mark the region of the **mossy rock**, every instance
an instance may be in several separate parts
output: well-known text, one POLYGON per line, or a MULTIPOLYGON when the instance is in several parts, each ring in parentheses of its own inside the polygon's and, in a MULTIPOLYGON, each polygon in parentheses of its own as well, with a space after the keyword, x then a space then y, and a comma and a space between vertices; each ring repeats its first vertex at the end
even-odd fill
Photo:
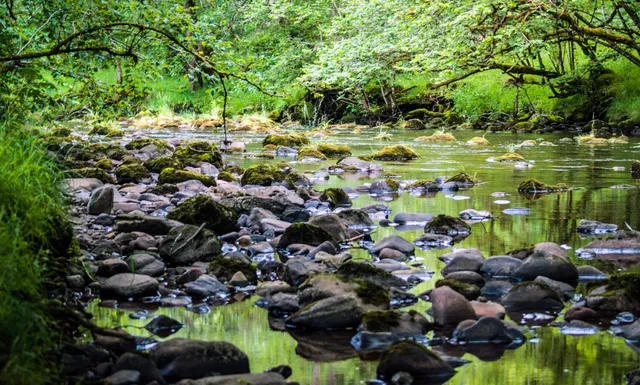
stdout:
POLYGON ((337 246, 337 241, 325 230, 317 226, 306 223, 294 223, 285 230, 277 246, 280 249, 284 249, 293 244, 304 244, 312 246, 318 246, 324 242, 328 241, 337 246))
POLYGON ((481 289, 475 285, 470 284, 466 283, 453 279, 445 279, 437 281, 435 287, 437 288, 445 286, 449 287, 469 300, 474 300, 478 298, 481 294, 481 289))
POLYGON ((189 180, 198 180, 206 186, 216 186, 215 178, 205 175, 187 171, 181 170, 177 170, 173 168, 167 168, 162 170, 158 178, 158 184, 175 184, 185 182, 189 180))
POLYGON ((227 171, 223 171, 218 175, 217 179, 231 183, 236 182, 238 182, 238 180, 234 175, 227 171))
POLYGON ((256 267, 249 263, 246 263, 236 259, 223 258, 212 261, 209 265, 209 272, 214 275, 220 280, 230 281, 235 273, 240 272, 246 277, 248 281, 255 283, 257 280, 257 271, 256 267))
POLYGON ((417 342, 409 340, 392 343, 381 355, 376 371, 379 378, 383 378, 391 384, 391 379, 397 372, 405 372, 409 374, 414 378, 420 381, 415 383, 443 383, 457 373, 448 363, 441 359, 438 355, 417 342))
POLYGON ((50 131, 48 135, 52 137, 62 138, 65 137, 70 137, 72 133, 72 130, 66 127, 57 127, 50 131))
POLYGON ((140 165, 144 163, 142 160, 136 157, 132 156, 128 156, 122 159, 122 165, 140 165))
POLYGON ((421 157, 412 149, 402 145, 394 145, 392 146, 387 146, 383 148, 379 151, 371 155, 371 159, 377 160, 390 161, 402 161, 418 159, 421 157))
POLYGON ((328 159, 327 158, 323 153, 312 147, 304 147, 299 150, 298 154, 297 159, 300 160, 306 157, 314 158, 324 160, 328 159))
POLYGON ((329 202, 330 206, 333 208, 340 206, 351 206, 352 202, 347 193, 343 190, 339 188, 330 188, 325 190, 324 190, 322 196, 321 194, 320 200, 325 202, 329 202))
POLYGON ((408 120, 413 119, 419 119, 423 121, 438 118, 444 118, 445 114, 441 112, 430 111, 424 108, 419 108, 421 109, 416 109, 409 112, 404 115, 404 118, 408 120))
POLYGON ((145 147, 149 145, 156 145, 159 149, 166 148, 167 144, 163 141, 151 138, 137 138, 126 144, 125 148, 129 150, 138 150, 145 147))
POLYGON ((391 328, 399 326, 402 315, 398 310, 370 310, 362 314, 362 327, 369 332, 387 332, 391 326, 391 328))
POLYGON ((469 234, 472 228, 465 222, 457 217, 453 217, 442 214, 437 216, 432 219, 426 224, 424 229, 425 233, 443 234, 447 235, 454 234, 469 234))
POLYGON ((519 122, 513 125, 511 128, 513 131, 521 133, 528 133, 532 132, 538 128, 537 124, 533 122, 529 121, 525 121, 523 122, 519 122))
POLYGON ((628 273, 622 273, 616 274, 605 280, 601 280, 589 283, 587 286, 587 293, 596 288, 602 287, 606 287, 606 292, 600 296, 611 296, 617 291, 624 291, 629 297, 637 300, 640 299, 640 273, 626 272, 628 273))
POLYGON ((59 152, 62 148, 68 144, 72 143, 77 138, 71 137, 62 137, 46 136, 41 138, 42 143, 47 150, 53 152, 59 152))
POLYGON ((407 189, 411 190, 413 189, 417 190, 421 190, 431 192, 435 192, 440 190, 440 188, 437 183, 431 180, 419 180, 417 181, 412 183, 407 186, 407 189))
POLYGON ((400 287, 407 286, 407 283, 403 279, 396 276, 367 262, 357 262, 351 261, 341 265, 336 273, 350 279, 359 279, 372 282, 379 286, 386 287, 400 287))
POLYGON ((151 174, 143 165, 137 164, 131 164, 127 165, 122 165, 118 167, 115 171, 116 178, 119 184, 130 183, 140 183, 151 178, 151 174))
POLYGON ((377 306, 381 306, 385 307, 389 305, 390 301, 390 297, 387 290, 383 287, 369 280, 363 279, 358 279, 356 278, 351 280, 359 285, 355 288, 355 292, 365 305, 366 304, 377 306))
POLYGON ((232 173, 232 174, 241 175, 245 172, 245 169, 240 166, 236 164, 225 164, 223 171, 226 171, 232 173))
POLYGON ((471 176, 463 172, 460 173, 455 175, 446 180, 447 184, 449 182, 454 182, 459 184, 468 185, 474 185, 480 182, 477 178, 471 176))
POLYGON ((160 156, 154 159, 150 159, 144 162, 144 166, 150 171, 156 173, 161 173, 163 169, 169 168, 180 169, 183 167, 180 161, 172 157, 168 156, 160 156))
POLYGON ((295 189, 298 187, 312 187, 312 183, 303 173, 296 171, 290 171, 286 177, 286 181, 291 189, 295 189))
POLYGON ((569 190, 569 186, 565 184, 548 185, 544 183, 534 179, 529 179, 523 182, 518 186, 518 191, 522 193, 541 193, 550 192, 565 191, 569 190))
POLYGON ((275 159, 275 155, 270 153, 266 153, 262 152, 264 153, 250 154, 248 154, 243 157, 246 159, 264 159, 271 160, 275 159))
POLYGON ((456 140, 455 136, 451 134, 445 133, 437 133, 429 136, 422 136, 415 139, 415 141, 440 142, 455 142, 456 140))
POLYGON ((177 193, 179 190, 177 186, 173 184, 158 184, 146 190, 145 192, 164 196, 177 193))
POLYGON ((640 179, 640 161, 636 161, 633 161, 631 168, 632 177, 635 179, 640 179))
POLYGON ((474 137, 467 141, 467 144, 472 145, 488 145, 490 144, 488 140, 486 138, 482 137, 474 137))
POLYGON ((183 165, 196 167, 205 162, 213 165, 218 168, 222 168, 223 165, 221 152, 220 152, 215 144, 205 141, 198 140, 196 141, 188 141, 184 143, 181 143, 174 153, 174 157, 182 163, 183 165))
POLYGON ((89 136, 90 135, 105 135, 109 132, 110 128, 108 124, 104 123, 99 123, 95 125, 88 131, 89 136))
POLYGON ((279 168, 275 166, 266 164, 250 165, 243 173, 241 180, 241 185, 252 185, 269 186, 276 182, 283 182, 286 178, 286 174, 279 168))
POLYGON ((391 190, 392 191, 399 191, 400 189, 400 184, 397 180, 389 178, 384 179, 384 181, 391 190))
POLYGON ((129 155, 129 152, 127 151, 123 148, 119 146, 112 146, 104 152, 110 158, 116 160, 122 160, 129 155))
POLYGON ((124 130, 116 129, 111 129, 106 133, 105 137, 110 138, 123 137, 125 133, 124 130))
POLYGON ((96 162, 96 167, 106 171, 110 171, 114 169, 114 167, 111 160, 106 158, 102 158, 96 162))
POLYGON ((176 220, 183 223, 198 226, 205 224, 204 227, 218 234, 225 234, 239 229, 237 212, 229 209, 215 201, 209 195, 198 195, 188 199, 183 202, 167 215, 168 219, 176 220))
POLYGON ((265 146, 262 148, 266 151, 276 151, 278 147, 278 146, 271 144, 265 146))
POLYGON ((607 144, 608 140, 604 138, 600 138, 593 136, 588 135, 590 136, 583 136, 577 137, 577 139, 578 143, 583 144, 597 144, 595 145, 603 144, 607 144))
POLYGON ((503 163, 516 162, 521 162, 525 161, 525 158, 521 155, 517 153, 513 152, 510 153, 507 153, 499 157, 495 158, 496 163, 497 162, 503 163))
POLYGON ((323 144, 319 144, 316 149, 327 157, 341 157, 348 156, 352 154, 350 147, 345 145, 323 144))
POLYGON ((409 119, 402 124, 401 128, 409 130, 422 130, 426 129, 426 127, 424 123, 419 119, 409 119))
POLYGON ((115 183, 115 179, 105 171, 99 168, 87 167, 88 168, 83 168, 71 170, 68 172, 71 177, 80 178, 94 178, 99 180, 104 183, 113 184, 115 183))
POLYGON ((271 134, 266 136, 262 143, 263 147, 271 144, 278 147, 282 146, 291 147, 300 147, 305 146, 310 144, 310 140, 303 135, 299 134, 271 134))

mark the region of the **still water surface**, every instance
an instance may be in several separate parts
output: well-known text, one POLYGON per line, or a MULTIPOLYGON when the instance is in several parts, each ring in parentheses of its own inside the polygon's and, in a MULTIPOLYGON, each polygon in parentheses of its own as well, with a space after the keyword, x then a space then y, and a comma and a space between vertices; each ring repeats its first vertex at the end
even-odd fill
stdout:
MULTIPOLYGON (((581 219, 590 219, 624 226, 625 222, 636 229, 640 229, 640 183, 631 179, 630 162, 640 157, 637 139, 623 145, 591 146, 557 142, 565 135, 545 134, 544 139, 556 143, 553 147, 525 147, 517 150, 534 164, 532 168, 518 169, 510 164, 489 163, 485 159, 508 152, 508 146, 530 139, 538 139, 539 135, 496 134, 487 137, 492 144, 482 147, 473 147, 463 144, 478 132, 455 133, 458 140, 455 144, 419 143, 412 140, 425 132, 393 132, 392 142, 382 142, 371 139, 374 134, 338 133, 324 139, 327 143, 348 144, 357 156, 368 154, 387 144, 405 144, 415 149, 423 158, 409 162, 383 162, 385 173, 398 175, 401 180, 431 179, 464 171, 486 182, 455 194, 470 198, 457 200, 452 193, 415 197, 406 192, 398 196, 376 197, 363 194, 353 200, 354 209, 383 200, 395 213, 401 212, 457 215, 460 211, 470 208, 491 211, 497 218, 491 221, 473 225, 471 235, 454 248, 479 248, 486 257, 529 246, 539 242, 550 241, 570 247, 569 253, 576 265, 598 263, 574 257, 574 251, 591 240, 579 238, 575 228, 581 219), (523 198, 517 192, 518 184, 529 177, 549 184, 567 183, 576 189, 568 192, 544 196, 534 200, 523 198), (521 207, 530 208, 530 215, 506 215, 501 210, 521 207), (498 198, 490 196, 495 192, 506 192, 509 196, 498 198), (495 200, 509 200, 510 204, 495 204, 495 200), (624 167, 623 171, 614 171, 614 167, 624 167)), ((375 377, 376 361, 361 360, 349 344, 351 334, 337 333, 312 338, 274 331, 269 328, 266 311, 253 305, 257 298, 253 296, 243 301, 215 308, 207 314, 196 314, 183 309, 163 308, 156 311, 183 322, 185 327, 171 337, 230 341, 248 354, 253 373, 285 363, 293 368, 292 380, 302 384, 333 385, 359 384, 375 377)), ((624 384, 624 374, 640 367, 640 357, 620 338, 613 337, 605 330, 595 335, 574 337, 561 334, 558 328, 529 326, 527 331, 528 342, 514 351, 499 352, 487 350, 471 352, 436 346, 451 355, 461 356, 472 363, 457 369, 458 373, 446 383, 452 385, 487 385, 580 384, 591 385, 624 384)), ((147 331, 141 328, 150 320, 132 320, 127 311, 99 308, 94 301, 89 308, 101 326, 121 326, 133 334, 147 336, 147 331)), ((410 291, 417 294, 433 287, 444 264, 435 257, 452 249, 423 251, 417 249, 416 255, 427 271, 436 273, 433 277, 410 291)), ((345 175, 314 182, 318 190, 330 187, 353 187, 376 180, 345 175)), ((161 138, 181 137, 220 140, 220 135, 203 132, 154 131, 151 135, 161 138)), ((376 241, 394 233, 412 241, 422 233, 421 229, 400 232, 392 227, 379 227, 373 236, 376 241)), ((248 153, 261 152, 261 135, 239 135, 234 138, 248 142, 248 153)), ((318 171, 336 160, 310 164, 300 164, 288 160, 298 170, 318 171)), ((238 155, 228 157, 245 167, 254 162, 238 155)), ((412 307, 424 313, 431 304, 421 301, 412 307)))

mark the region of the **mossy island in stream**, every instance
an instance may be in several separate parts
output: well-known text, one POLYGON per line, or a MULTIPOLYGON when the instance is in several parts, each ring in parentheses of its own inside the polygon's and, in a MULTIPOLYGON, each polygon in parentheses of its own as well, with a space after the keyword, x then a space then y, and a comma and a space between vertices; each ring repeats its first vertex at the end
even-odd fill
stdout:
POLYGON ((144 166, 150 171, 156 173, 161 173, 163 169, 170 168, 181 169, 183 166, 180 161, 172 157, 165 155, 150 159, 144 162, 144 166))
POLYGON ((257 164, 248 167, 244 172, 241 179, 241 185, 252 185, 269 186, 276 182, 283 182, 286 178, 286 174, 278 167, 268 164, 257 164))
POLYGON ((209 195, 200 194, 186 200, 180 204, 172 211, 167 216, 168 219, 172 219, 187 224, 198 226, 205 225, 203 226, 217 234, 225 234, 239 229, 237 222, 238 216, 235 211, 227 208, 214 200, 209 195))
POLYGON ((529 179, 523 182, 518 186, 518 191, 522 193, 545 193, 556 192, 567 191, 571 188, 569 186, 563 183, 552 185, 548 185, 544 183, 534 179, 529 179))
POLYGON ((299 160, 306 158, 315 158, 317 159, 326 160, 327 158, 323 153, 319 151, 315 148, 307 146, 308 147, 302 147, 299 151, 297 158, 299 160))
POLYGON ((328 202, 331 206, 333 208, 340 206, 351 206, 352 202, 350 198, 347 193, 343 190, 339 188, 331 188, 324 190, 320 198, 321 201, 328 202))
POLYGON ((525 158, 521 155, 517 153, 513 152, 511 152, 503 155, 494 159, 496 163, 497 162, 503 163, 516 162, 524 162, 525 158))
POLYGON ((458 184, 465 185, 473 186, 474 185, 480 183, 480 180, 463 172, 460 173, 455 175, 447 179, 446 182, 454 182, 458 184))
POLYGON ((435 192, 440 191, 440 189, 439 185, 435 182, 431 180, 418 180, 418 181, 411 183, 405 187, 409 190, 417 190, 429 192, 435 192))
POLYGON ((310 145, 310 140, 303 135, 299 134, 270 134, 265 137, 262 143, 263 147, 269 145, 274 145, 277 147, 283 146, 290 147, 300 147, 310 145))
POLYGON ((392 146, 387 146, 383 148, 379 151, 372 154, 369 160, 396 161, 405 161, 419 159, 420 155, 418 154, 412 149, 403 145, 394 145, 392 146))
POLYGON ((149 170, 140 164, 124 164, 119 166, 115 171, 117 182, 121 184, 128 183, 139 183, 150 180, 151 176, 149 170))
POLYGON ((350 147, 345 145, 325 144, 319 144, 316 149, 327 157, 341 157, 348 156, 352 154, 350 147))
POLYGON ((434 133, 433 135, 427 136, 421 136, 415 139, 415 141, 422 142, 455 142, 456 140, 455 136, 451 134, 445 133, 434 133))

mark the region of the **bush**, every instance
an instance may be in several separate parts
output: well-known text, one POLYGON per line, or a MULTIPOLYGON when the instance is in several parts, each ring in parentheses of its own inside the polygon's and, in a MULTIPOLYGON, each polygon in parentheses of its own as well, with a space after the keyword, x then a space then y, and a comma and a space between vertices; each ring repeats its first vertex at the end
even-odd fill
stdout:
POLYGON ((51 362, 50 351, 56 348, 55 327, 44 308, 47 297, 43 284, 47 264, 69 248, 72 234, 66 221, 65 202, 62 186, 62 175, 37 141, 23 134, 6 132, 0 128, 0 197, 0 283, 0 369, 0 384, 38 384, 52 381, 57 374, 51 362))

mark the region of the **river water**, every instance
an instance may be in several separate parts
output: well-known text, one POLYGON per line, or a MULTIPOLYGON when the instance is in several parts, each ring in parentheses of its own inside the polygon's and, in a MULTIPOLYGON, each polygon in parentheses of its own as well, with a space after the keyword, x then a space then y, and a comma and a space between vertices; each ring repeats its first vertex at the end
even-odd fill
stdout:
MULTIPOLYGON (((401 212, 457 215, 460 211, 470 208, 490 211, 498 218, 472 226, 472 234, 454 248, 479 248, 485 257, 498 255, 545 241, 566 245, 576 265, 589 264, 605 268, 595 261, 576 258, 574 251, 591 241, 578 236, 576 228, 580 219, 590 219, 640 229, 640 183, 631 179, 630 167, 632 160, 640 158, 637 138, 628 144, 593 146, 558 142, 565 135, 545 134, 543 139, 554 142, 555 146, 522 147, 518 150, 534 167, 519 170, 511 164, 487 163, 486 158, 503 155, 513 145, 529 139, 538 139, 540 135, 495 134, 487 136, 490 146, 469 146, 464 143, 478 132, 455 132, 458 141, 453 144, 414 142, 423 132, 393 132, 392 141, 382 142, 372 139, 376 132, 362 134, 339 133, 311 141, 350 145, 355 155, 367 155, 388 144, 405 144, 415 149, 423 158, 409 162, 382 162, 386 173, 398 175, 401 180, 431 179, 464 171, 485 183, 457 193, 414 196, 406 192, 396 196, 374 197, 364 193, 353 200, 353 207, 358 208, 373 203, 385 203, 396 213, 401 212), (517 193, 518 183, 534 177, 548 184, 565 183, 575 188, 571 191, 528 200, 517 193), (501 211, 511 208, 529 208, 529 215, 508 215, 501 211), (510 195, 498 198, 490 195, 495 192, 504 192, 510 195), (509 200, 509 204, 495 204, 495 200, 509 200)), ((282 364, 290 365, 294 371, 291 379, 302 384, 335 385, 360 384, 374 377, 377 361, 360 359, 348 342, 353 333, 326 333, 322 335, 302 336, 270 330, 266 311, 255 306, 256 295, 242 301, 214 308, 206 315, 175 308, 159 308, 155 314, 165 314, 183 323, 185 327, 170 337, 230 341, 249 356, 253 373, 282 364)), ((569 336, 561 334, 558 327, 527 325, 528 342, 517 349, 502 352, 487 349, 471 352, 444 346, 434 348, 469 360, 447 384, 458 385, 582 384, 587 385, 624 384, 624 374, 640 367, 640 357, 620 338, 614 337, 605 330, 591 336, 569 336)), ((94 301, 89 308, 99 326, 121 326, 135 335, 150 336, 142 327, 150 320, 132 320, 127 311, 101 308, 94 301)), ((416 249, 416 256, 427 272, 434 272, 433 277, 413 288, 410 292, 417 294, 433 287, 444 264, 435 257, 452 249, 423 251, 416 249)), ((376 179, 359 179, 352 176, 332 176, 327 180, 315 181, 318 191, 330 187, 354 187, 376 179)), ((143 133, 160 138, 178 137, 220 140, 220 135, 207 132, 166 130, 143 133)), ((373 237, 376 241, 394 233, 412 241, 422 233, 420 229, 403 231, 390 227, 378 227, 373 237)), ((248 142, 247 153, 260 153, 262 136, 250 134, 233 137, 248 142)), ((335 163, 331 160, 319 163, 301 164, 288 160, 296 169, 314 171, 335 163)), ((243 166, 262 161, 244 159, 242 154, 227 157, 243 166)), ((421 301, 412 308, 424 313, 431 304, 421 301)))

